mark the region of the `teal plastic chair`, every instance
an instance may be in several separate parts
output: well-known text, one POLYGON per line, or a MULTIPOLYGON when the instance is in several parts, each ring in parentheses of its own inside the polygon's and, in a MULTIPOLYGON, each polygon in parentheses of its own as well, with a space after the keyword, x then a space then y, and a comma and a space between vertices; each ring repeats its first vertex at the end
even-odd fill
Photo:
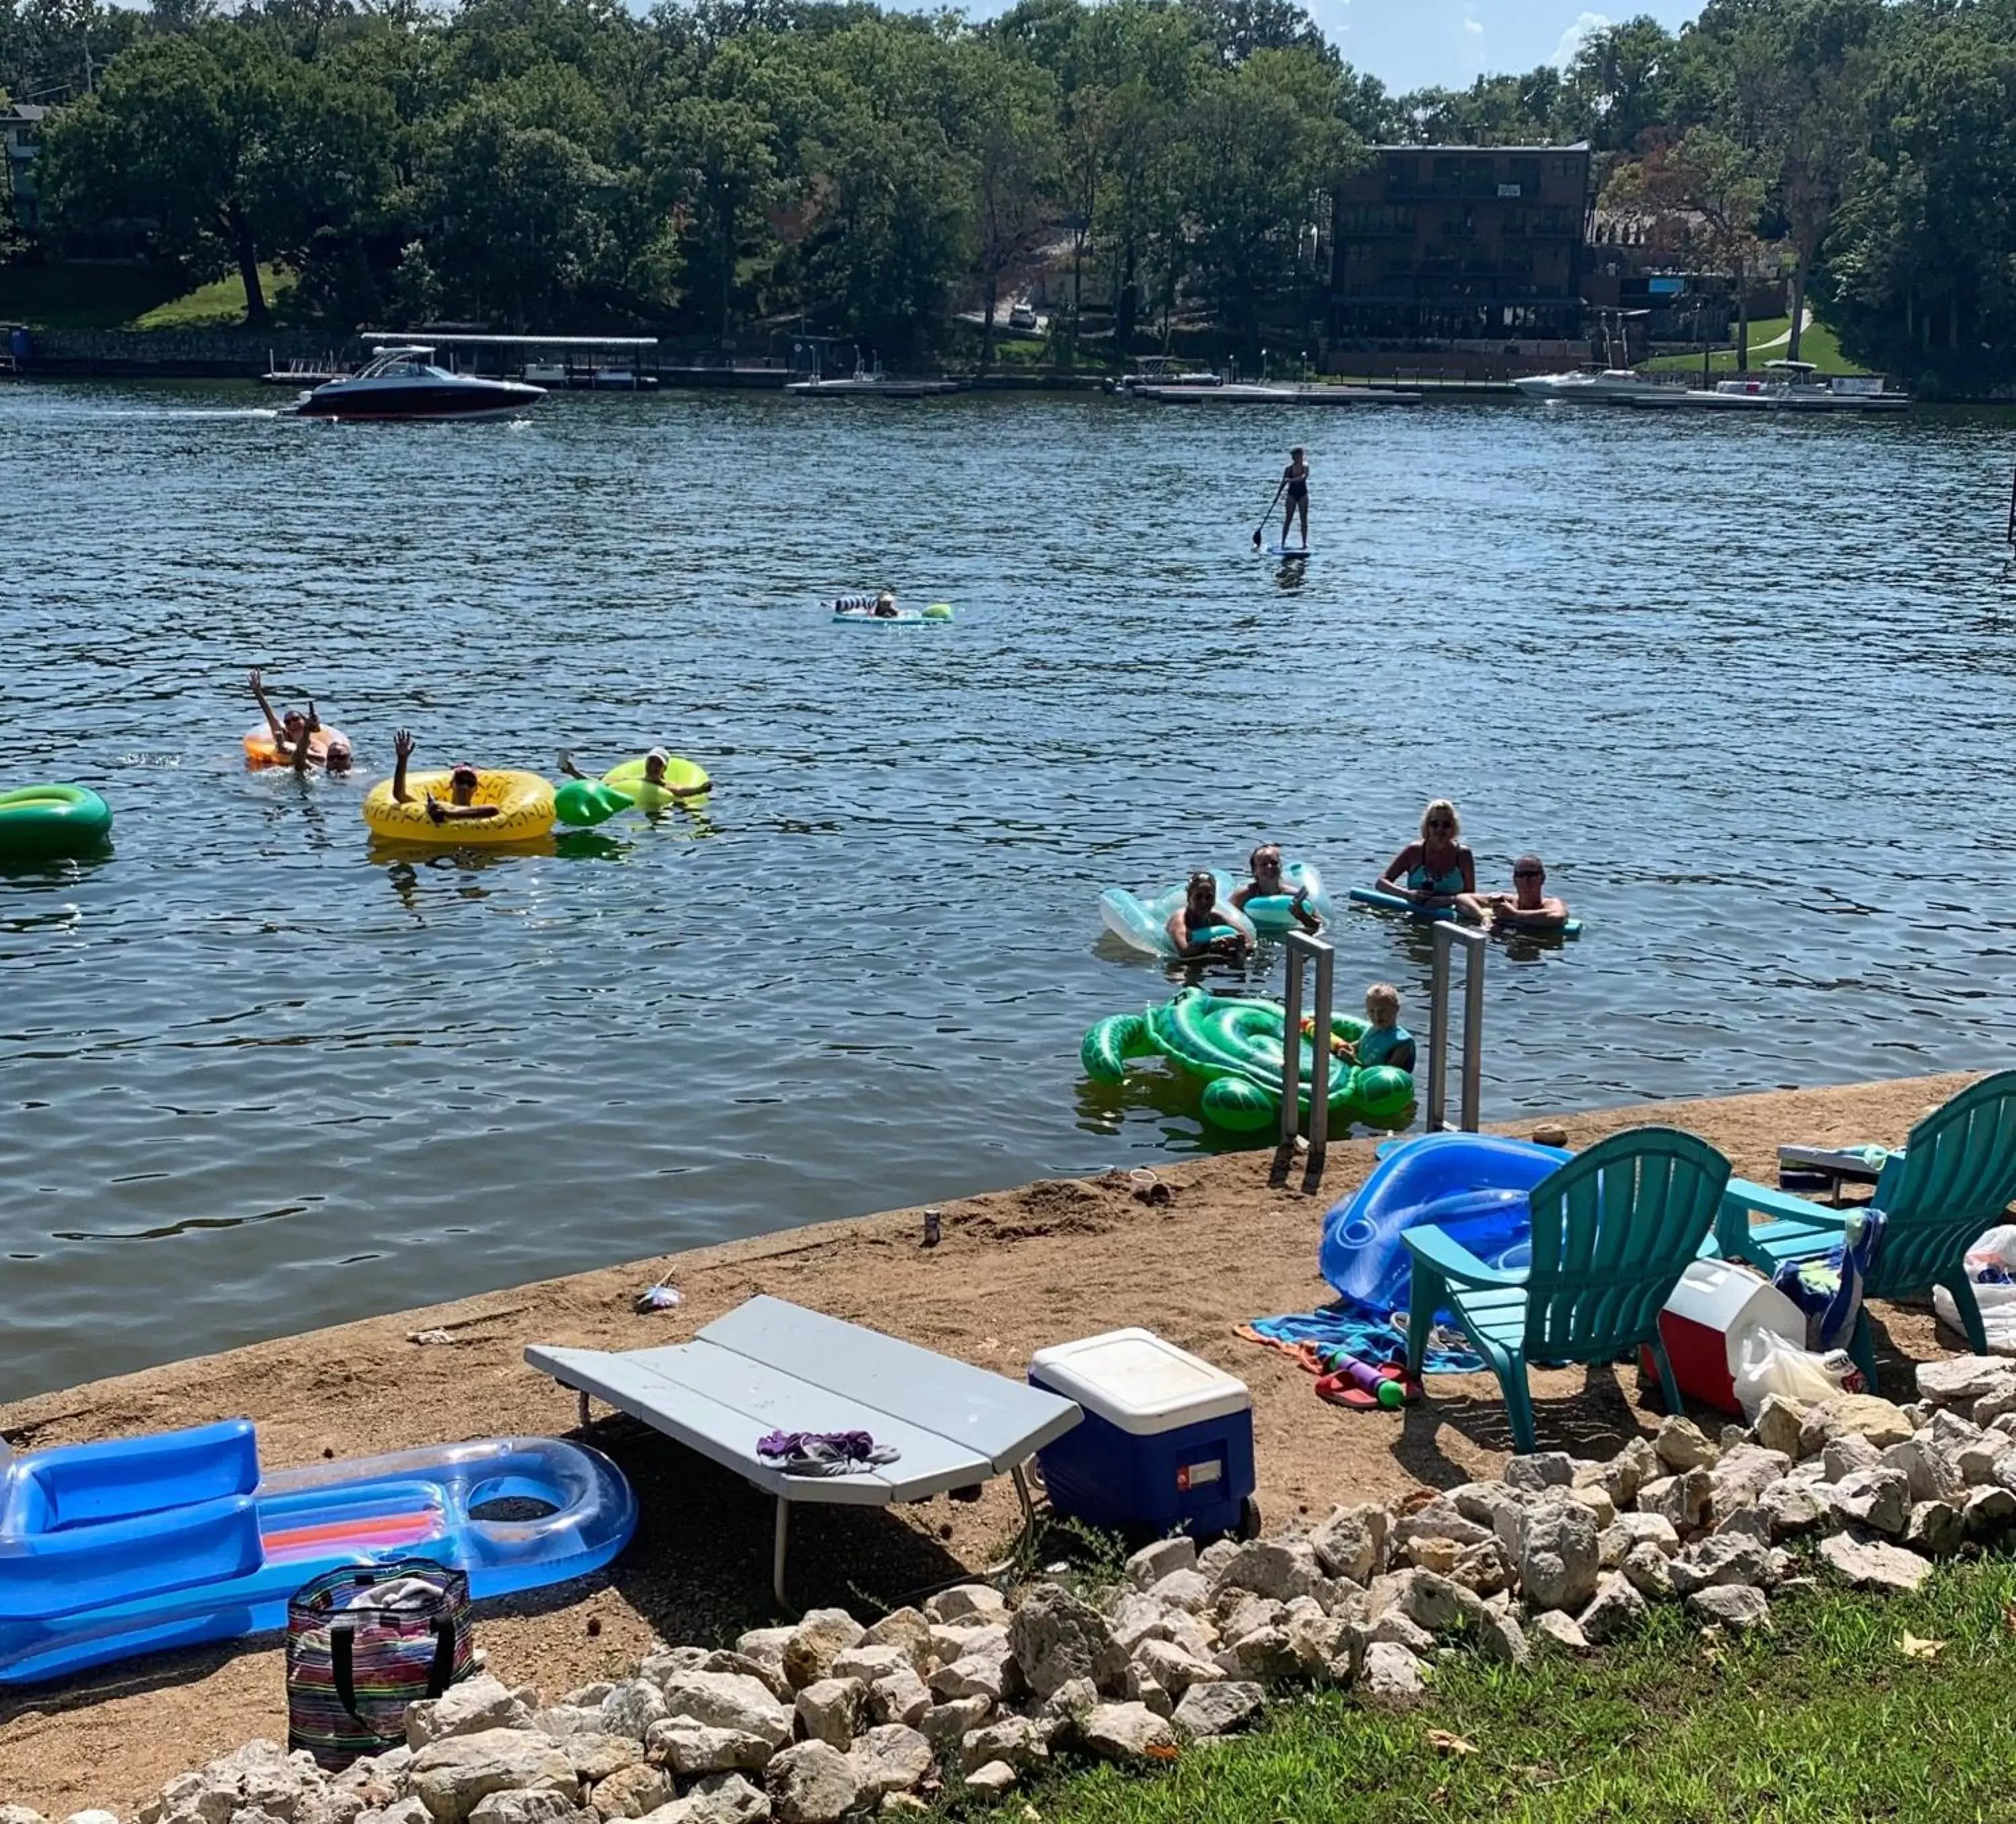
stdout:
POLYGON ((1699 1137, 1674 1130, 1649 1126, 1615 1134, 1572 1158, 1531 1191, 1532 1263, 1523 1273, 1493 1270, 1432 1224, 1406 1230, 1402 1237, 1412 1255, 1407 1373, 1418 1376, 1437 1310, 1449 1309, 1501 1382, 1517 1452, 1535 1449, 1535 1422, 1527 1375, 1528 1361, 1611 1361, 1638 1345, 1651 1349, 1669 1412, 1679 1412, 1682 1400, 1657 1326, 1661 1310, 1708 1236, 1732 1170, 1727 1159, 1699 1137))
MULTIPOLYGON (((1864 1281, 1864 1296, 1910 1296, 1943 1285, 1955 1300, 1970 1346, 1978 1354, 1989 1353, 1980 1311, 1964 1263, 1965 1251, 1984 1231, 2001 1222, 2016 1192, 2016 1069, 1993 1074, 1960 1092, 1916 1124, 1903 1152, 1892 1152, 1881 1171, 1869 1205, 1885 1220, 1864 1281)), ((1798 1196, 1742 1180, 1731 1180, 1723 1198, 1717 1237, 1725 1256, 1746 1260, 1769 1275, 1786 1263, 1823 1258, 1839 1246, 1854 1209, 1832 1209, 1798 1196), (1753 1227, 1753 1211, 1772 1219, 1753 1227)), ((1872 1392, 1877 1380, 1867 1310, 1859 1316, 1849 1348, 1872 1392)))

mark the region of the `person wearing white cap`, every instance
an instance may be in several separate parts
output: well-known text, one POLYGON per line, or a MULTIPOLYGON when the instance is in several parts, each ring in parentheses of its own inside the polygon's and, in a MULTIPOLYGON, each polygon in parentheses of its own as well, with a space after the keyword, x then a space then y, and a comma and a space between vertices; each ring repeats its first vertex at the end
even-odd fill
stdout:
MULTIPOLYGON (((662 747, 654 747, 644 756, 643 782, 675 796, 697 795, 708 789, 705 784, 693 788, 681 788, 669 784, 664 777, 670 756, 662 747)), ((591 777, 579 768, 571 751, 563 749, 556 755, 560 770, 567 776, 585 780, 591 777)))

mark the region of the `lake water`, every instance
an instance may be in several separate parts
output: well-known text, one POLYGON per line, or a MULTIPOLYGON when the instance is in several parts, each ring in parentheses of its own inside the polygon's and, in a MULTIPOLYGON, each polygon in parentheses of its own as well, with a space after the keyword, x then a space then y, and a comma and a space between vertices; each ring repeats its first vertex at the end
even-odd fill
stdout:
MULTIPOLYGON (((1102 398, 959 398, 909 407, 754 397, 554 398, 524 425, 340 428, 276 420, 250 387, 0 388, 0 776, 99 787, 117 820, 110 859, 0 875, 0 1397, 343 1318, 708 1241, 1197 1148, 1195 1088, 1152 1072, 1121 1092, 1084 1083, 1077 1048, 1089 1023, 1168 992, 1162 971, 1101 937, 1099 890, 1159 888, 1197 862, 1233 867, 1264 831, 1345 883, 1372 874, 1410 834, 1427 795, 1454 797, 1487 878, 1531 845, 1589 925, 1579 943, 1491 953, 1486 995, 1488 1115, 2001 1064, 2010 1057, 2016 903, 2016 597, 2001 543, 2016 420, 1990 415, 1783 422, 1473 404, 1330 413, 1155 409, 1102 398), (620 820, 581 853, 401 855, 372 850, 351 784, 246 772, 250 663, 290 702, 310 694, 377 777, 403 724, 428 766, 465 758, 550 771, 559 744, 602 767, 661 740, 716 777, 705 819, 620 820), (1251 555, 1248 536, 1294 438, 1313 463, 1317 558, 1284 571, 1251 555), (949 628, 835 627, 820 598, 887 582, 911 605, 952 602, 949 628)), ((1389 977, 1423 1021, 1429 948, 1417 930, 1363 910, 1338 921, 1340 1004, 1389 977)))

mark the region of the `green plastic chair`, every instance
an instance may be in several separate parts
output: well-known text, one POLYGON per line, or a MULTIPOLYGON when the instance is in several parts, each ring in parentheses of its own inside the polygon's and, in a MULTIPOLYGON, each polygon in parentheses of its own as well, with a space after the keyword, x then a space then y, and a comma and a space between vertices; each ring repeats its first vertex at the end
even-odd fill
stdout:
MULTIPOLYGON (((1885 1221, 1864 1280, 1865 1296, 1910 1296, 1943 1285, 1953 1296, 1971 1349, 1988 1354, 1985 1332, 1964 1259, 1967 1249, 1985 1230, 2001 1222, 2016 1192, 2016 1069, 1995 1073, 1962 1090, 1915 1125, 1903 1151, 1891 1153, 1881 1169, 1868 1207, 1881 1213, 1885 1221)), ((1723 1195, 1716 1231, 1724 1255, 1748 1260, 1769 1275, 1784 1264, 1823 1257, 1841 1245, 1847 1222, 1860 1211, 1831 1209, 1795 1195, 1733 1178, 1723 1195), (1752 1211, 1773 1219, 1752 1227, 1752 1211)), ((1866 1307, 1849 1344, 1871 1391, 1877 1381, 1866 1307)))
POLYGON ((1695 1136, 1669 1128, 1648 1127, 1618 1133, 1575 1156, 1534 1188, 1528 1200, 1532 1218, 1532 1264, 1522 1273, 1491 1269, 1440 1228, 1427 1224, 1402 1233, 1412 1257, 1407 1374, 1417 1377, 1438 1310, 1449 1309, 1501 1382, 1517 1452, 1535 1449, 1535 1421, 1526 1370, 1528 1361, 1611 1361, 1641 1344, 1651 1350, 1669 1412, 1682 1411, 1680 1395, 1658 1328, 1660 1310, 1709 1235, 1732 1167, 1719 1152, 1695 1136))

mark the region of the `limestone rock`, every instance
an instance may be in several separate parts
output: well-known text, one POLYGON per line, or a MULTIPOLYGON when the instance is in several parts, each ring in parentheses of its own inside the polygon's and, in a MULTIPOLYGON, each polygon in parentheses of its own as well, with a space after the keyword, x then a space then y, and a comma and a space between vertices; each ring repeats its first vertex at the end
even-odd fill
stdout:
POLYGON ((1004 1762, 994 1761, 976 1769, 966 1775, 964 1783, 969 1790, 988 1797, 998 1797, 1010 1790, 1016 1784, 1018 1776, 1014 1768, 1004 1762))
POLYGON ((1653 1440, 1654 1451, 1660 1462, 1675 1473, 1714 1467, 1719 1454, 1716 1447, 1692 1420, 1676 1414, 1663 1419, 1653 1440))
POLYGON ((1216 1736, 1233 1732, 1258 1718, 1264 1708, 1265 1694, 1258 1684, 1240 1681, 1217 1681, 1193 1684, 1186 1691, 1171 1720, 1178 1734, 1191 1738, 1216 1736))
POLYGON ((1827 1440, 1820 1452, 1824 1480, 1835 1483, 1850 1474, 1882 1465, 1881 1453, 1874 1444, 1858 1433, 1849 1433, 1827 1440))
POLYGON ((1476 1544, 1496 1537, 1496 1520, 1479 1521, 1467 1516, 1448 1497, 1440 1497, 1394 1520, 1389 1536, 1389 1563, 1402 1548, 1423 1540, 1443 1540, 1460 1546, 1476 1544))
POLYGON ((1682 1546, 1679 1535, 1672 1522, 1658 1513, 1627 1512, 1619 1514, 1612 1530, 1622 1532, 1625 1537, 1626 1552, 1639 1544, 1651 1544, 1669 1557, 1676 1554, 1682 1546))
POLYGON ((1515 1618, 1507 1610, 1487 1606, 1476 1620, 1476 1636, 1478 1651, 1487 1660, 1523 1667, 1529 1664, 1532 1653, 1525 1635, 1515 1618))
POLYGON ((683 1797, 650 1815, 648 1824, 765 1824, 772 1814, 768 1796, 738 1773, 725 1772, 707 1775, 696 1781, 683 1797))
MULTIPOLYGON (((783 1651, 795 1629, 789 1626, 779 1626, 748 1631, 739 1636, 734 1643, 734 1650, 741 1656, 764 1663, 782 1673, 783 1651)), ((916 1611, 898 1611, 901 1613, 913 1613, 916 1611)))
POLYGON ((1783 1477, 1791 1466, 1795 1455, 1742 1442, 1724 1451, 1709 1473, 1714 1512, 1720 1516, 1755 1502, 1763 1489, 1783 1477))
POLYGON ((437 1740, 416 1753, 409 1768, 412 1790, 437 1824, 465 1824, 477 1803, 492 1793, 509 1790, 554 1790, 572 1796, 578 1790, 578 1780, 560 1746, 544 1732, 531 1730, 493 1729, 437 1740))
POLYGON ((0 1802, 0 1824, 48 1824, 43 1815, 24 1805, 0 1802))
POLYGON ((1769 1601, 1760 1588, 1740 1584, 1717 1584, 1698 1589, 1686 1599, 1688 1610, 1705 1620, 1714 1622, 1731 1631, 1741 1632, 1769 1623, 1769 1601))
POLYGON ((1695 1531, 1705 1525, 1712 1505, 1713 1487, 1707 1471, 1695 1468, 1648 1483, 1639 1491, 1639 1512, 1662 1516, 1680 1535, 1695 1531))
POLYGON ((1569 1498, 1588 1509, 1600 1530, 1613 1523, 1618 1514, 1615 1505, 1604 1488, 1593 1484, 1586 1484, 1571 1488, 1568 1492, 1569 1498))
MULTIPOLYGON (((358 1824, 430 1824, 431 1815, 419 1798, 410 1796, 380 1809, 360 1814, 358 1824)), ((528 1799, 531 1795, 523 1793, 495 1795, 502 1799, 528 1799)))
POLYGON ((827 1680, 855 1681, 866 1686, 900 1671, 915 1671, 914 1662, 904 1647, 891 1643, 870 1644, 864 1643, 836 1655, 827 1673, 827 1680))
POLYGON ((1198 1570, 1208 1577, 1215 1579, 1223 1566, 1236 1556, 1240 1546, 1236 1541, 1222 1537, 1198 1553, 1198 1570))
POLYGON ((1528 1606, 1537 1610, 1579 1609, 1593 1595, 1598 1573, 1597 1526, 1590 1512, 1571 1499, 1556 1501, 1533 1509, 1527 1516, 1519 1563, 1520 1589, 1528 1606))
POLYGON ((750 1675, 728 1673, 689 1672, 668 1679, 663 1691, 668 1715, 718 1728, 759 1736, 776 1748, 790 1741, 794 1728, 793 1712, 780 1703, 762 1682, 750 1675))
POLYGON ((599 1704, 592 1708, 563 1705, 549 1707, 534 1713, 526 1726, 535 1728, 557 1739, 578 1734, 604 1735, 604 1721, 599 1704))
POLYGON ((553 1790, 506 1791, 491 1793, 479 1801, 470 1813, 470 1824, 594 1824, 597 1815, 576 1805, 570 1794, 553 1790))
POLYGON ((1145 1642, 1136 1656, 1135 1664, 1173 1698, 1179 1700, 1192 1685, 1218 1682, 1221 1676, 1219 1667, 1170 1642, 1157 1640, 1145 1642))
MULTIPOLYGON (((959 1744, 958 1763, 966 1772, 995 1761, 1003 1761, 1021 1771, 1032 1769, 1049 1758, 1049 1739, 1041 1725, 1025 1717, 1010 1716, 967 1733, 959 1744)), ((1087 1715, 1098 1707, 1096 1700, 1082 1714, 1087 1715)))
POLYGON ((915 1728, 933 1703, 931 1692, 915 1671, 906 1666, 868 1686, 868 1712, 878 1725, 899 1723, 915 1728))
POLYGON ((1621 1567, 1622 1573, 1640 1595, 1651 1600, 1662 1599, 1673 1595, 1674 1582, 1669 1559, 1657 1547, 1648 1543, 1633 1546, 1625 1555, 1621 1567))
POLYGON ((558 1745, 578 1779, 591 1786, 628 1766, 642 1763, 646 1753, 643 1743, 628 1738, 600 1733, 583 1733, 561 1739, 558 1745))
POLYGON ((930 1743, 918 1730, 901 1725, 887 1725, 870 1728, 855 1743, 850 1752, 859 1797, 865 1801, 915 1787, 930 1774, 934 1761, 930 1743))
POLYGON ((1307 1539, 1293 1538, 1278 1541, 1252 1540, 1244 1542, 1216 1578, 1219 1589, 1244 1589, 1266 1598, 1283 1601, 1316 1591, 1326 1581, 1312 1545, 1307 1539))
POLYGON ((1410 1564, 1447 1576, 1454 1571, 1460 1548, 1454 1540, 1442 1537, 1410 1537, 1402 1548, 1402 1555, 1410 1564))
POLYGON ((1154 1598, 1131 1590, 1121 1595, 1106 1612, 1110 1633, 1124 1652, 1132 1655, 1145 1640, 1168 1638, 1177 1619, 1175 1614, 1154 1598))
POLYGON ((1391 1518, 1384 1507, 1369 1503, 1337 1508, 1311 1537, 1310 1542, 1323 1572, 1363 1586, 1384 1569, 1390 1532, 1391 1518))
POLYGON ((671 1801, 675 1795, 672 1776, 661 1768, 638 1763, 621 1769, 593 1786, 589 1800, 596 1816, 607 1824, 610 1819, 640 1818, 671 1801))
POLYGON ((1005 1624, 964 1621, 955 1624, 931 1624, 929 1639, 930 1652, 940 1665, 952 1664, 968 1657, 1006 1658, 1010 1652, 1008 1629, 1005 1624))
POLYGON ((1529 1628, 1529 1639, 1536 1642, 1547 1642, 1570 1653, 1580 1654, 1589 1651, 1589 1643, 1576 1619, 1561 1610, 1545 1610, 1534 1617, 1529 1628))
POLYGON ((1590 1601, 1577 1620, 1586 1641, 1600 1645, 1619 1638, 1641 1624, 1648 1611, 1644 1597, 1624 1574, 1611 1572, 1601 1578, 1590 1601))
POLYGON ((1389 1573, 1376 1579, 1369 1593, 1369 1616, 1375 1624, 1385 1613, 1396 1612, 1431 1635, 1450 1631, 1481 1605, 1474 1593, 1436 1573, 1417 1569, 1389 1573))
MULTIPOLYGON (((823 1742, 804 1742, 775 1754, 765 1772, 775 1818, 782 1824, 834 1824, 855 1807, 860 1795, 857 1775, 850 1757, 823 1742)), ((787 1665, 790 1666, 790 1649, 787 1649, 787 1665)))
POLYGON ((1879 1451, 1911 1435, 1914 1428, 1906 1414, 1892 1402, 1867 1394, 1842 1394, 1816 1405, 1807 1414, 1802 1426, 1801 1455, 1816 1455, 1827 1443, 1848 1433, 1862 1436, 1879 1451))
POLYGON ((1919 1364, 1916 1372, 1917 1389, 1922 1397, 1946 1405, 1969 1405, 1985 1394, 1996 1391, 2011 1374, 2011 1362, 2002 1357, 1971 1354, 1932 1361, 1919 1364))
POLYGON ((602 1732, 644 1740, 651 1725, 670 1714, 660 1685, 647 1679, 625 1680, 613 1686, 600 1707, 602 1732))
POLYGON ((1301 1667, 1293 1640, 1286 1625, 1276 1624, 1255 1629, 1239 1637, 1218 1654, 1218 1667, 1226 1675, 1253 1679, 1266 1685, 1294 1676, 1301 1667))
POLYGON ((2001 1486, 1978 1489, 1970 1496, 1963 1509, 1964 1533, 1968 1539, 1982 1539, 1994 1537, 2016 1523, 2016 1495, 2001 1486))
POLYGON ((1359 1689, 1371 1707, 1384 1710, 1407 1710, 1418 1707, 1426 1698, 1420 1662, 1403 1647, 1388 1642, 1376 1642, 1367 1649, 1359 1689))
POLYGON ((495 1677, 480 1672, 452 1686, 440 1699, 420 1700, 409 1705, 405 1718, 407 1744, 416 1750, 435 1739, 495 1728, 521 1728, 529 1726, 531 1711, 495 1677))
POLYGON ((1197 1551, 1194 1541, 1186 1536, 1160 1539, 1132 1555, 1126 1561, 1124 1570, 1136 1588, 1146 1592, 1165 1577, 1179 1571, 1194 1571, 1197 1565, 1197 1551))
POLYGON ((1802 1429, 1809 1404, 1776 1394, 1767 1394, 1761 1402, 1753 1428, 1759 1444, 1767 1449, 1780 1451, 1795 1460, 1802 1455, 1802 1429))
POLYGON ((1515 1577, 1515 1568, 1503 1545, 1495 1537, 1482 1543, 1462 1548, 1448 1573, 1451 1581, 1483 1596, 1489 1596, 1509 1588, 1515 1577))
POLYGON ((1567 1488, 1573 1483, 1576 1469, 1575 1461, 1568 1453, 1556 1451, 1513 1457, 1505 1465, 1502 1478, 1507 1487, 1535 1492, 1553 1487, 1567 1488))
POLYGON ((1388 1643, 1400 1646, 1420 1659, 1431 1656, 1436 1649, 1435 1637, 1396 1609, 1384 1613, 1368 1628, 1366 1644, 1388 1643))
MULTIPOLYGON (((1024 1681, 1037 1698, 1046 1697, 1073 1678, 1088 1677, 1103 1691, 1116 1689, 1126 1674, 1127 1656, 1114 1640, 1103 1617, 1059 1585, 1041 1583, 1030 1591, 1013 1616, 1009 1631, 1010 1646, 1024 1681)), ((944 1695, 964 1695, 945 1692, 934 1679, 934 1688, 944 1695)))
POLYGON ((1919 1502, 1940 1501, 1957 1504, 1964 1501, 1969 1489, 1969 1480, 1959 1465, 1953 1451, 1931 1434, 1929 1428, 1883 1450, 1883 1462, 1906 1476, 1910 1500, 1919 1502))
MULTIPOLYGON (((913 1607, 905 1607, 891 1612, 867 1628, 861 1640, 849 1653, 862 1653, 874 1648, 895 1647, 902 1652, 920 1676, 930 1669, 931 1622, 921 1610, 913 1607)), ((859 1672, 840 1674, 861 1676, 859 1672)), ((844 1655, 836 1656, 837 1665, 844 1655)))
POLYGON ((779 1744, 769 1736, 707 1725, 686 1718, 677 1718, 653 1725, 646 1741, 649 1754, 682 1777, 733 1772, 761 1772, 779 1744))
POLYGON ((1931 1571, 1928 1560, 1903 1548, 1878 1541, 1857 1540, 1846 1534, 1838 1534, 1823 1541, 1820 1550, 1823 1562, 1853 1587, 1886 1594, 1914 1592, 1931 1571))
POLYGON ((866 1631, 845 1610, 831 1608, 811 1610, 802 1617, 782 1650, 782 1671, 795 1691, 828 1676, 833 1659, 842 1651, 860 1644, 866 1631))
POLYGON ((993 1708, 991 1701, 977 1695, 934 1705, 916 1725, 941 1757, 956 1761, 963 1736, 984 1723, 993 1708))
POLYGON ((1145 1594, 1166 1607, 1173 1607, 1193 1614, 1201 1613, 1210 1605, 1213 1592, 1211 1583, 1201 1571, 1192 1569, 1173 1571, 1156 1582, 1145 1594))
MULTIPOLYGON (((974 1698, 984 1700, 989 1707, 1003 1700, 1007 1692, 1010 1664, 1005 1656, 991 1655, 964 1657, 933 1671, 929 1682, 930 1692, 943 1703, 974 1698)), ((1114 1653, 1121 1653, 1116 1645, 1114 1653)))
POLYGON ((1298 1616, 1287 1625, 1288 1644, 1300 1671, 1310 1677, 1343 1684, 1352 1682, 1362 1666, 1366 1631, 1356 1620, 1345 1615, 1316 1617, 1298 1616))
MULTIPOLYGON (((654 1646, 641 1662, 636 1675, 657 1684, 675 1674, 702 1669, 710 1650, 694 1646, 669 1648, 654 1646)), ((606 1690, 614 1690, 616 1685, 610 1684, 606 1690)))
POLYGON ((1904 1545, 1918 1553, 1934 1558, 1948 1555, 1958 1549, 1964 1534, 1962 1509, 1948 1501, 1933 1500, 1917 1502, 1912 1508, 1904 1536, 1904 1545))
POLYGON ((1831 1522, 1834 1510, 1814 1486, 1784 1478, 1765 1488, 1759 1498, 1773 1540, 1795 1537, 1825 1529, 1831 1522))
POLYGON ((729 1650, 718 1650, 708 1653, 698 1666, 690 1669, 710 1673, 732 1673, 754 1678, 769 1689, 772 1696, 788 1708, 794 1700, 794 1691, 779 1667, 729 1650))
POLYGON ((1007 1604, 999 1591, 986 1584, 967 1584, 934 1594, 924 1604, 924 1613, 932 1622, 954 1624, 1002 1624, 1007 1620, 1007 1604))
POLYGON ((1748 1534, 1721 1533, 1687 1548, 1670 1562, 1669 1572, 1673 1588, 1683 1599, 1701 1590, 1718 1585, 1756 1585, 1763 1573, 1766 1558, 1766 1545, 1748 1534))
POLYGON ((1078 1733, 1081 1743, 1086 1751, 1100 1757, 1121 1761, 1148 1759, 1157 1752, 1176 1748, 1178 1742, 1171 1723, 1138 1703, 1102 1703, 1085 1718, 1078 1733))
POLYGON ((867 1690, 859 1678, 828 1677, 805 1687, 797 1692, 795 1707, 799 1733, 806 1739, 821 1741, 845 1753, 859 1725, 867 1690))
POLYGON ((1845 1519, 1892 1536, 1902 1535, 1909 1520, 1909 1485, 1903 1473, 1887 1465, 1855 1472, 1830 1486, 1827 1498, 1834 1511, 1845 1519))

